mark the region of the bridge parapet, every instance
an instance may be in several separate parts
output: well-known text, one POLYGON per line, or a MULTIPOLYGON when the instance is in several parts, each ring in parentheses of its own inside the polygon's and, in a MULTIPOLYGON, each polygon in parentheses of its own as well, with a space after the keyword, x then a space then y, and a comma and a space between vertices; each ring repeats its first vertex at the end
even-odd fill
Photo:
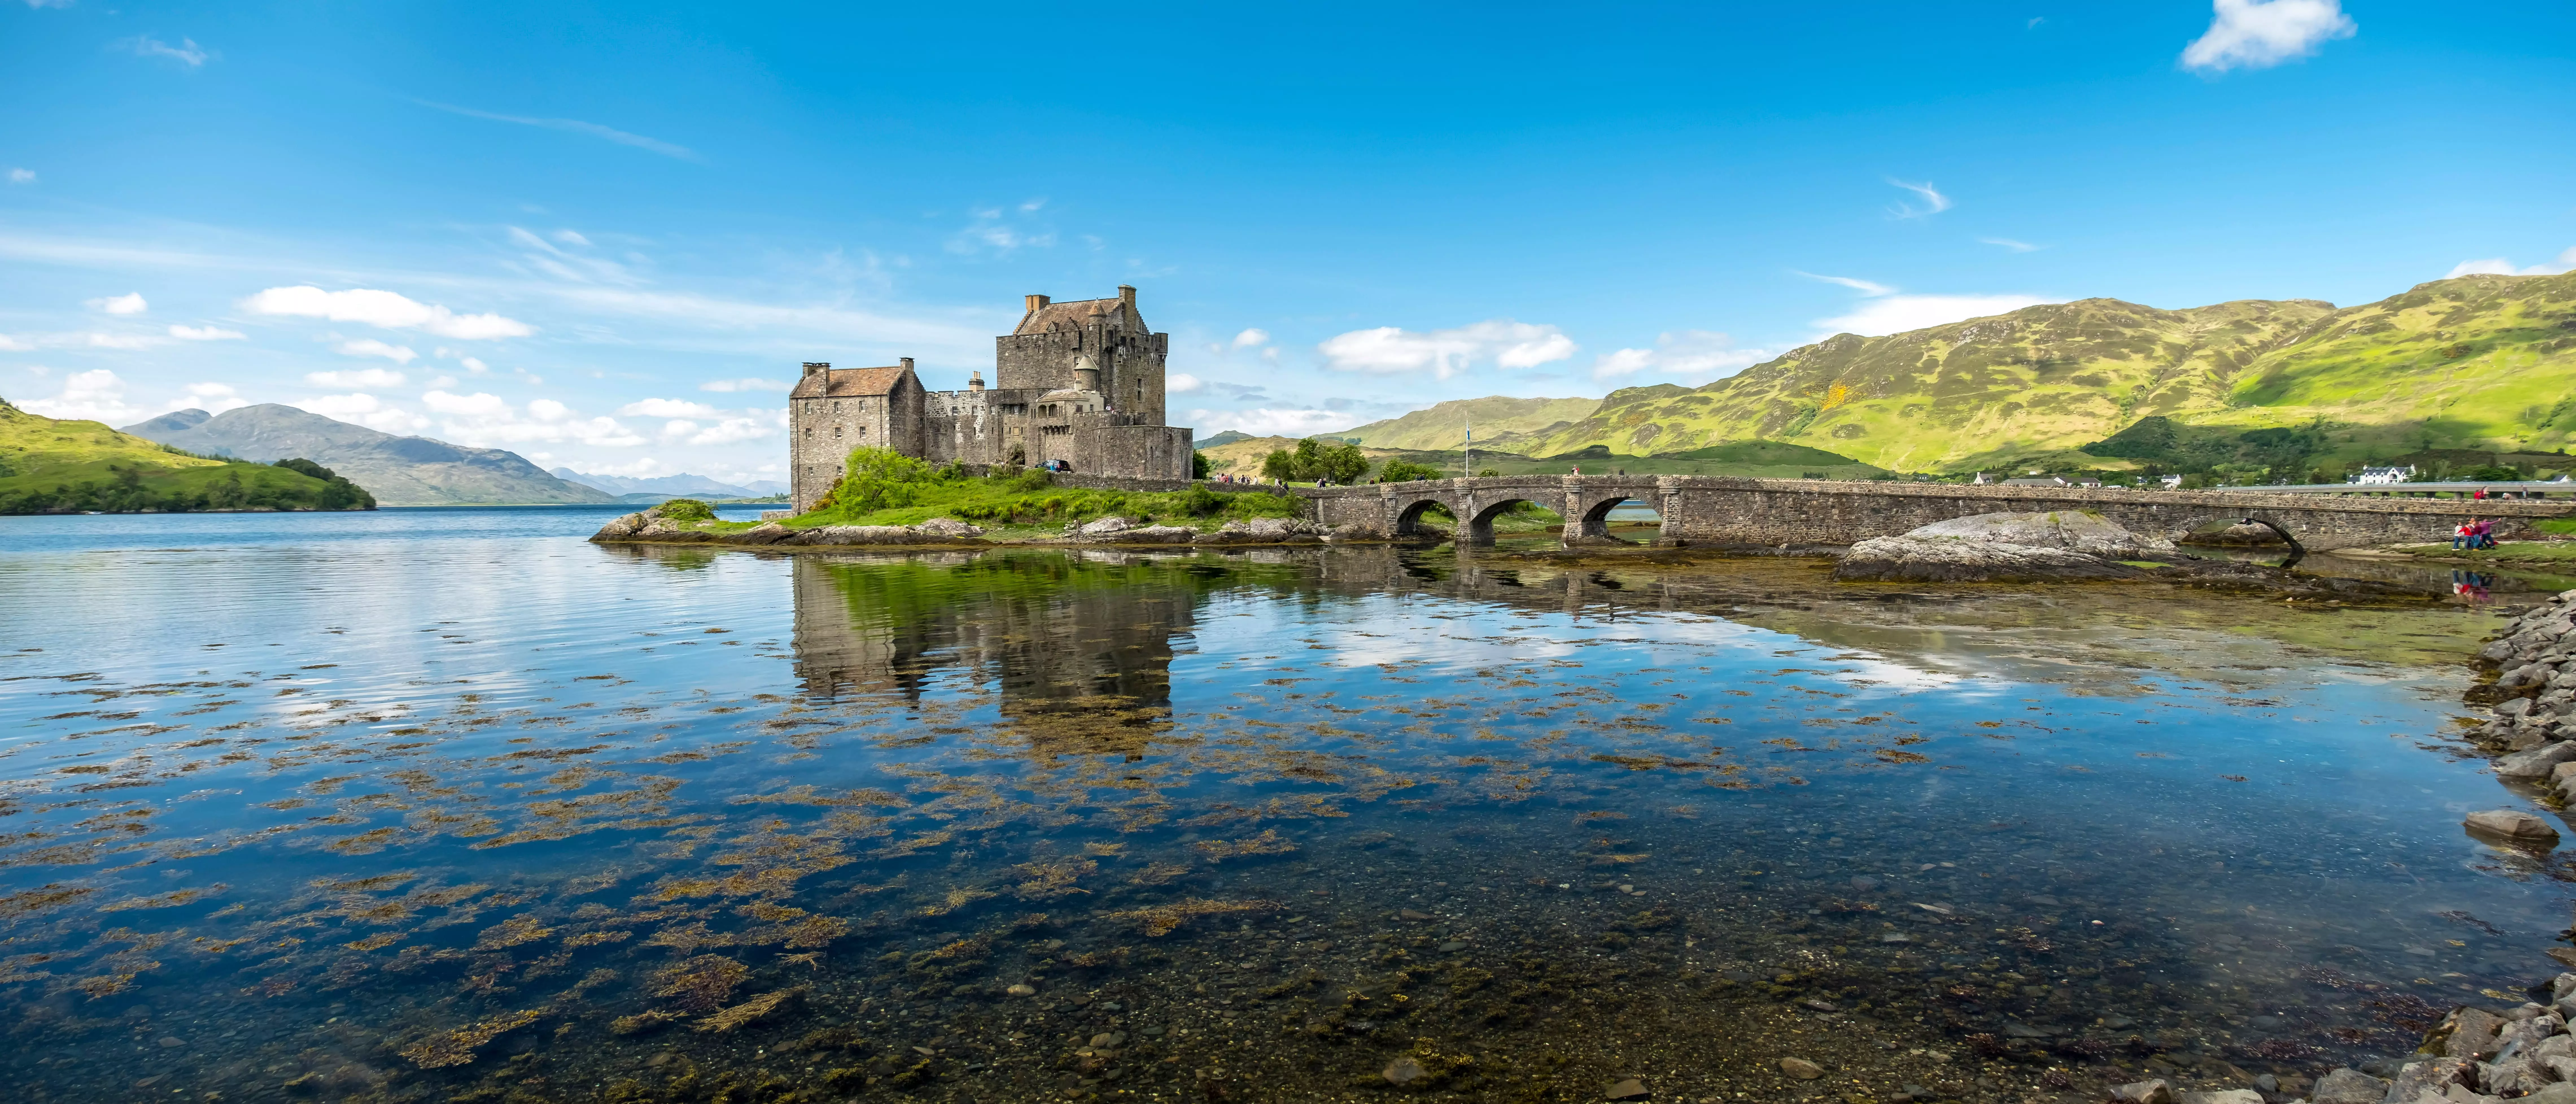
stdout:
POLYGON ((1399 536, 1418 532, 1423 511, 1437 504, 1458 519, 1467 543, 1490 543, 1494 518, 1517 501, 1534 502, 1566 517, 1565 543, 1607 539, 1607 511, 1632 497, 1654 506, 1664 521, 1658 543, 1739 546, 1842 544, 1901 533, 1932 522, 1985 513, 2074 510, 2100 514, 2136 531, 2173 536, 2222 522, 2253 521, 2275 525, 2312 550, 2448 539, 2457 526, 2473 517, 2495 521, 2500 538, 2532 534, 2539 519, 2576 517, 2576 500, 2383 498, 2230 490, 2176 491, 1769 479, 1699 476, 1586 476, 1461 478, 1353 487, 1297 488, 1318 521, 1399 536))

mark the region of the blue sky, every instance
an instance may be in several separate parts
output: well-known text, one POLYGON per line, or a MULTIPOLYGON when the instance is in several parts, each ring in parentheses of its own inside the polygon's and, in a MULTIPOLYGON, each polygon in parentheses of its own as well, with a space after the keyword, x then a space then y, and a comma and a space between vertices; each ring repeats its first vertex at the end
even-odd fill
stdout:
POLYGON ((986 368, 1027 292, 1086 299, 1135 283, 1148 322, 1173 334, 1174 421, 1213 431, 1321 432, 1477 394, 1596 395, 1618 386, 1704 382, 1835 331, 1888 332, 2042 302, 2104 295, 2171 308, 2249 297, 2366 302, 2460 270, 2560 271, 2576 252, 2576 5, 2288 0, 1779 5, 863 6, 4 2, 0 24, 0 394, 41 413, 128 422, 171 408, 273 401, 594 471, 764 478, 781 467, 783 384, 806 359, 865 366, 913 355, 934 389, 986 368))

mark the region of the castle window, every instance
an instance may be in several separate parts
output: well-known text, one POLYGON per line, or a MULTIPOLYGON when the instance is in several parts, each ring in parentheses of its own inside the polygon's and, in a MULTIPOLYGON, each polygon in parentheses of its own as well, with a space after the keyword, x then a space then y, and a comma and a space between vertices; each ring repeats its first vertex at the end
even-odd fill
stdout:
POLYGON ((835 425, 833 437, 838 438, 842 435, 841 427, 835 425))

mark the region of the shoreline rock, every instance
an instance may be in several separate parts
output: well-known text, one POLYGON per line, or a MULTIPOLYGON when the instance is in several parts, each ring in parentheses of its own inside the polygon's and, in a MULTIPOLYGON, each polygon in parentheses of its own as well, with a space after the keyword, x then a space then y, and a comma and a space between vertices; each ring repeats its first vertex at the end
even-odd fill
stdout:
POLYGON ((1378 539, 1375 533, 1348 527, 1339 530, 1301 519, 1267 518, 1228 522, 1212 533, 1177 525, 1138 525, 1123 517, 1109 516, 1078 525, 1068 524, 1059 538, 997 541, 987 538, 985 529, 955 518, 941 517, 906 526, 828 525, 794 530, 772 519, 742 531, 715 531, 699 527, 704 520, 668 516, 662 505, 609 520, 588 540, 601 544, 699 544, 776 549, 869 547, 1130 546, 1232 546, 1317 544, 1378 539))
POLYGON ((2035 513, 1991 513, 1936 522, 1893 537, 1870 538, 1853 545, 1834 569, 1833 578, 1844 581, 2029 582, 2149 578, 2152 571, 2118 561, 2175 555, 2175 545, 2161 538, 2136 534, 2099 515, 2073 510, 2035 513))

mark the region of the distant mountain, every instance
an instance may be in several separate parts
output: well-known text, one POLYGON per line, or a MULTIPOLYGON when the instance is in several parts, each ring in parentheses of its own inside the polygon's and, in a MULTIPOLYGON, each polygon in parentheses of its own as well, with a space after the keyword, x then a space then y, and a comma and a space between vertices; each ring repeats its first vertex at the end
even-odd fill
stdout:
MULTIPOLYGON (((758 497, 770 493, 751 485, 736 485, 689 473, 641 478, 583 473, 567 467, 557 467, 549 473, 566 481, 587 486, 616 495, 624 496, 642 493, 660 494, 667 497, 704 496, 737 498, 758 497)), ((785 484, 773 481, 761 481, 783 493, 785 484)))
POLYGON ((1229 430, 1217 434, 1211 437, 1200 439, 1194 442, 1194 449, 1203 450, 1219 447, 1250 439, 1252 435, 1239 431, 1229 430))
POLYGON ((1586 398, 1516 398, 1498 396, 1449 401, 1393 418, 1337 432, 1331 436, 1378 448, 1442 450, 1458 449, 1471 425, 1478 445, 1503 445, 1518 437, 1539 434, 1567 426, 1593 415, 1603 401, 1586 398))
POLYGON ((2055 468, 2121 467, 2135 460, 2194 466, 2215 457, 2300 478, 2362 462, 2450 450, 2545 453, 2576 443, 2576 273, 2551 276, 2472 276, 2426 283, 2376 303, 2346 308, 2314 300, 2246 300, 2172 311, 2098 297, 1879 337, 1839 334, 1697 389, 1661 386, 1615 393, 1586 418, 1512 447, 1530 455, 1559 455, 1598 445, 1625 454, 1670 454, 1754 440, 1809 445, 1900 472, 1961 472, 2039 464, 2055 468))
POLYGON ((213 415, 194 409, 168 414, 125 428, 127 433, 198 453, 260 461, 297 457, 316 461, 367 490, 383 505, 615 503, 614 494, 561 480, 507 450, 460 447, 424 437, 392 435, 279 404, 260 404, 213 415))

